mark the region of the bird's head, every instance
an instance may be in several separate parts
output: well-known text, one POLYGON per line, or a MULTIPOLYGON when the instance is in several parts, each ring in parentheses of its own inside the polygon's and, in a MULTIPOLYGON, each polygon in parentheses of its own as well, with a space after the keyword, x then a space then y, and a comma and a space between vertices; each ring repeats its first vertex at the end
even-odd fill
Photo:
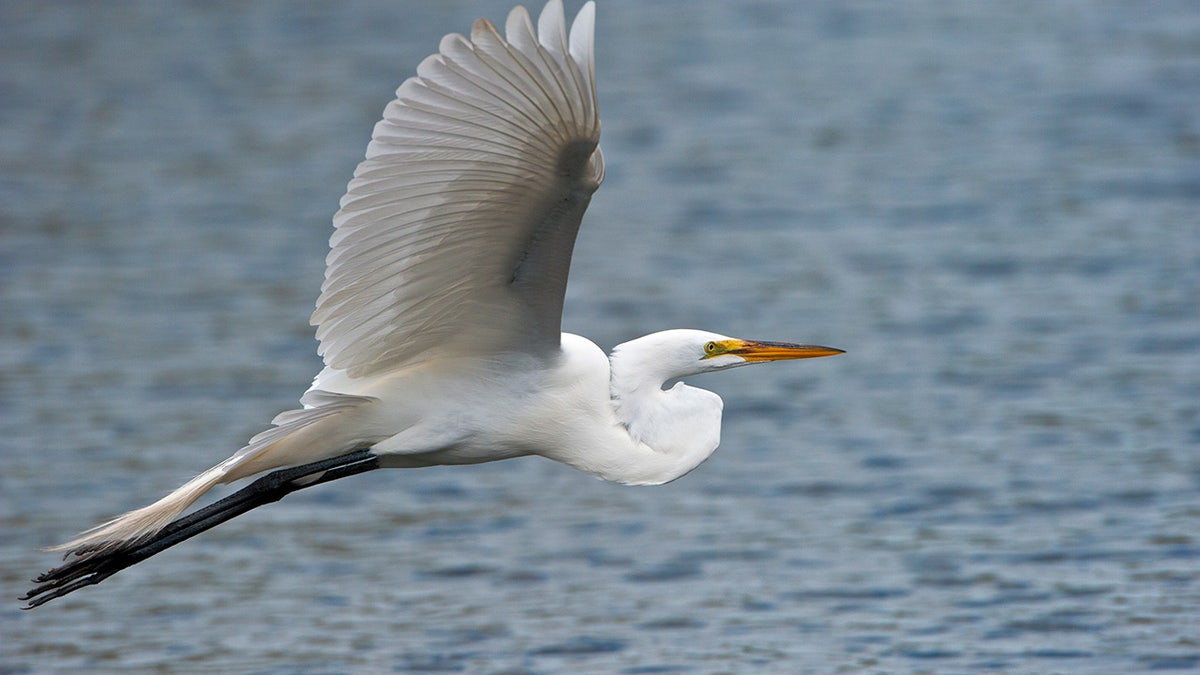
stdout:
POLYGON ((674 329, 651 334, 620 345, 614 350, 612 357, 615 371, 626 365, 648 375, 661 376, 662 381, 756 363, 819 357, 841 354, 843 350, 816 345, 739 339, 704 331, 689 329, 674 329))
POLYGON ((761 341, 732 338, 710 334, 693 352, 699 351, 698 366, 701 372, 726 369, 751 364, 783 360, 790 360, 830 356, 844 353, 844 350, 817 345, 770 341, 761 341))

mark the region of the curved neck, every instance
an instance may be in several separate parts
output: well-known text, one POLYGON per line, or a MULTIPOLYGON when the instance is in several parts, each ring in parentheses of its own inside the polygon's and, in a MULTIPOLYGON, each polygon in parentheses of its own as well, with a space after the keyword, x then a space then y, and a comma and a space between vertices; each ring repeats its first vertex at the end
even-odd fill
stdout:
POLYGON ((679 384, 664 392, 662 383, 681 375, 679 366, 663 362, 661 350, 645 345, 626 350, 620 345, 609 357, 587 339, 564 333, 562 346, 563 361, 545 391, 555 399, 547 408, 560 411, 565 401, 585 412, 580 416, 561 416, 520 420, 518 425, 523 435, 531 429, 541 429, 545 441, 525 450, 567 464, 604 480, 637 485, 652 485, 670 482, 692 470, 711 455, 719 443, 722 401, 715 393, 679 384))
POLYGON ((670 376, 643 359, 623 359, 619 349, 610 356, 610 395, 615 417, 628 434, 636 450, 628 463, 623 464, 609 479, 627 483, 652 484, 665 483, 685 475, 711 456, 719 444, 722 406, 721 398, 712 392, 678 383, 666 391, 661 386, 670 376))

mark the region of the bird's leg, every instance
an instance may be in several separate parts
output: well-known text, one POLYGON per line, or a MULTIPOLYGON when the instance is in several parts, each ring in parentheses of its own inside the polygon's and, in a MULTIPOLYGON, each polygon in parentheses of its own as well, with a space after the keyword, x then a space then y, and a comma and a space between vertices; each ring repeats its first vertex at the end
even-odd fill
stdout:
POLYGON ((20 599, 29 603, 23 609, 30 609, 89 585, 97 584, 119 571, 144 560, 187 539, 257 507, 277 501, 291 492, 329 481, 379 468, 379 458, 367 448, 339 456, 273 472, 260 478, 233 494, 191 514, 181 517, 147 538, 111 549, 102 549, 92 553, 76 553, 76 558, 35 578, 32 583, 38 584, 20 599))

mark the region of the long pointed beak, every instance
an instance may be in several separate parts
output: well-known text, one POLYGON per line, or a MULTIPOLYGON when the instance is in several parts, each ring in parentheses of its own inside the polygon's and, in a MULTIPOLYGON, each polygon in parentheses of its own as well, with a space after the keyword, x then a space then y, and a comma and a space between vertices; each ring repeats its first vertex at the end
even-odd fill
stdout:
POLYGON ((749 362, 760 362, 812 358, 831 356, 844 353, 844 350, 816 345, 763 341, 739 340, 737 344, 725 353, 735 354, 740 356, 749 362))

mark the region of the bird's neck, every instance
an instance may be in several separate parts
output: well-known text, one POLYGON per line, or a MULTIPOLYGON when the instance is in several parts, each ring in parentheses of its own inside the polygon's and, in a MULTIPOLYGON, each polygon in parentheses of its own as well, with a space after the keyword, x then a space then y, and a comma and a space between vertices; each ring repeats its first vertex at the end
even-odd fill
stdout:
POLYGON ((654 484, 668 482, 686 474, 708 458, 719 444, 722 401, 715 393, 678 383, 666 391, 662 388, 669 375, 657 371, 652 363, 627 363, 618 351, 611 356, 610 394, 615 416, 627 433, 633 448, 629 463, 619 469, 629 475, 608 477, 621 482, 654 484))

